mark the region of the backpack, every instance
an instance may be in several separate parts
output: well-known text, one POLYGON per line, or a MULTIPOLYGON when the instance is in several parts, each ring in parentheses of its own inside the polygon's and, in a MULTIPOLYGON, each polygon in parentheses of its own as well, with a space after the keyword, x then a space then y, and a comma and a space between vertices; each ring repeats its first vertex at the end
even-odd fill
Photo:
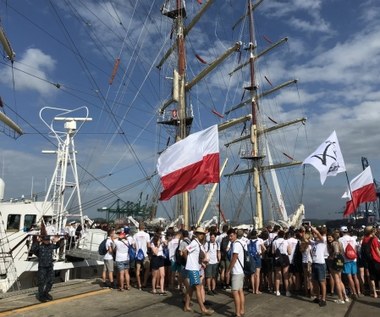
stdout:
POLYGON ((186 258, 182 255, 182 251, 178 248, 180 248, 181 241, 183 241, 189 245, 190 241, 186 239, 184 240, 180 240, 175 252, 175 262, 177 265, 186 266, 186 258))
POLYGON ((277 235, 271 242, 269 246, 266 250, 265 255, 265 257, 269 258, 273 258, 274 256, 273 252, 272 251, 273 243, 278 237, 277 235))
POLYGON ((165 259, 169 259, 169 249, 167 245, 163 245, 162 247, 162 251, 163 255, 165 258, 165 259))
POLYGON ((257 240, 250 240, 250 243, 248 245, 248 252, 249 256, 255 259, 259 258, 259 254, 257 248, 257 241, 259 240, 255 239, 257 240))
POLYGON ((362 242, 361 250, 361 254, 360 254, 363 261, 367 263, 371 261, 372 261, 371 246, 373 240, 373 236, 368 242, 364 244, 362 242))
POLYGON ((98 249, 98 254, 103 256, 107 254, 107 252, 106 243, 108 238, 105 239, 99 244, 98 249))
POLYGON ((128 249, 129 261, 135 261, 136 259, 136 257, 137 253, 135 248, 129 243, 128 244, 128 249))
POLYGON ((280 248, 282 244, 282 242, 279 247, 276 248, 274 256, 276 262, 274 263, 282 267, 285 267, 289 265, 290 263, 288 255, 286 254, 281 253, 280 248))
POLYGON ((345 256, 348 260, 355 260, 357 258, 357 254, 355 249, 354 249, 350 243, 348 243, 346 247, 344 252, 345 256))
POLYGON ((229 237, 228 236, 224 236, 226 237, 223 237, 220 244, 221 260, 226 260, 228 258, 227 253, 227 249, 229 241, 229 237))
MULTIPOLYGON (((250 255, 246 249, 245 249, 240 241, 236 241, 242 246, 243 249, 244 257, 243 263, 240 262, 239 257, 238 260, 243 269, 244 274, 249 276, 254 273, 255 273, 256 269, 256 264, 254 260, 250 256, 250 255)), ((232 244, 231 249, 233 249, 233 245, 232 244)))
POLYGON ((145 258, 144 252, 141 248, 139 249, 138 250, 136 256, 136 260, 139 261, 143 261, 145 258))

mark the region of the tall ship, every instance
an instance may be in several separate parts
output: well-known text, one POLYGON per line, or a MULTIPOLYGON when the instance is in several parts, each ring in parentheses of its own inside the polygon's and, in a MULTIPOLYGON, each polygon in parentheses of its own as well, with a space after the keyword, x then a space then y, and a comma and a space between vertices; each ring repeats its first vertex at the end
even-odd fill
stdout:
POLYGON ((27 261, 26 228, 35 223, 55 223, 58 230, 73 220, 89 230, 83 245, 87 247, 66 254, 79 261, 57 261, 56 266, 63 280, 87 274, 84 269, 68 272, 75 267, 91 268, 102 264, 96 256, 96 245, 104 238, 104 231, 87 227, 91 219, 113 215, 117 224, 136 224, 142 220, 148 225, 161 227, 221 224, 225 222, 235 225, 243 223, 260 229, 270 221, 287 226, 299 224, 305 214, 302 202, 303 173, 298 159, 305 135, 305 116, 296 116, 302 107, 286 97, 289 93, 297 97, 297 82, 280 62, 292 56, 286 48, 288 37, 277 38, 278 31, 260 32, 270 27, 260 12, 269 13, 264 1, 218 2, 214 0, 156 0, 149 2, 116 2, 108 5, 97 1, 72 2, 68 5, 50 2, 36 13, 28 4, 7 3, 7 16, 2 17, 4 54, 7 58, 1 65, 8 91, 1 92, 3 110, 11 114, 19 128, 16 142, 5 140, 2 148, 5 164, 11 173, 4 172, 5 192, 1 206, 3 222, 2 236, 8 239, 2 250, 5 263, 1 273, 4 292, 17 284, 17 278, 34 270, 32 261, 27 261), (164 202, 158 200, 162 188, 156 170, 157 159, 166 148, 189 135, 213 125, 218 125, 221 163, 220 184, 202 186, 164 202), (56 160, 41 158, 39 151, 53 140, 49 136, 54 136, 56 160), (32 213, 28 208, 33 206, 33 216, 14 221, 12 206, 23 205, 23 214, 32 213), (25 269, 13 269, 12 281, 4 281, 10 278, 10 256, 16 264, 22 257, 25 269), (48 120, 36 114, 43 108, 44 112, 59 111, 48 120), (23 173, 17 174, 14 165, 20 161, 29 168, 23 173), (74 147, 74 136, 79 138, 79 152, 74 147), (67 160, 63 166, 60 155, 66 152, 67 160), (80 127, 80 133, 73 132, 72 126, 80 127), (27 28, 28 38, 22 36, 27 28), (13 175, 20 175, 16 181, 13 175))
MULTIPOLYGON (((276 85, 264 68, 269 64, 271 52, 288 41, 287 37, 274 41, 263 35, 263 40, 259 42, 255 32, 255 15, 263 1, 246 1, 246 6, 242 9, 240 4, 235 4, 229 8, 225 6, 220 7, 213 1, 205 1, 199 4, 198 10, 188 1, 165 1, 161 11, 172 24, 170 36, 171 45, 157 65, 171 84, 171 95, 160 104, 158 123, 171 134, 166 145, 183 139, 196 129, 214 124, 218 124, 219 138, 224 144, 221 153, 224 169, 218 192, 206 186, 206 198, 199 198, 202 193, 202 189, 195 193, 183 193, 176 201, 176 212, 183 214, 185 227, 202 223, 203 210, 202 201, 209 208, 209 215, 218 216, 218 223, 226 221, 223 210, 227 210, 232 217, 231 221, 236 224, 244 219, 257 228, 262 228, 265 222, 271 221, 286 226, 299 226, 305 213, 302 201, 302 183, 292 194, 298 196, 291 206, 280 185, 291 187, 298 181, 292 176, 292 167, 302 164, 294 158, 294 146, 289 145, 303 127, 306 121, 305 116, 290 120, 282 113, 275 96, 282 90, 297 84, 297 79, 289 79, 276 85), (215 10, 228 10, 237 19, 230 27, 232 31, 230 36, 222 36, 216 26, 222 27, 223 22, 216 19, 214 30, 217 38, 210 38, 210 33, 199 31, 210 28, 210 16, 215 16, 215 10), (260 50, 260 44, 266 44, 264 48, 260 50), (187 6, 193 8, 187 11, 187 6), (201 23, 204 18, 207 22, 201 23)), ((299 180, 302 176, 298 167, 299 180)))

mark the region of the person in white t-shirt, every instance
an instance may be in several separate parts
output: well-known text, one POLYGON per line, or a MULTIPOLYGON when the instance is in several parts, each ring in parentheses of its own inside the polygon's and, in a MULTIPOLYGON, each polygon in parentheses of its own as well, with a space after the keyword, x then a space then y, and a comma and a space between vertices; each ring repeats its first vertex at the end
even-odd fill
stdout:
POLYGON ((316 297, 314 300, 315 303, 319 303, 319 306, 322 307, 326 306, 326 270, 325 255, 327 247, 321 232, 314 227, 311 227, 311 232, 315 239, 310 241, 311 248, 312 264, 312 274, 313 290, 316 297))
POLYGON ((344 265, 343 269, 342 274, 345 274, 348 280, 351 292, 353 299, 357 299, 360 294, 360 284, 357 275, 358 270, 357 267, 357 254, 358 250, 357 241, 357 237, 349 234, 347 226, 342 226, 340 229, 342 236, 339 240, 341 244, 342 248, 341 252, 344 257, 344 265), (348 255, 347 248, 349 244, 352 251, 353 250, 353 257, 349 258, 346 256, 348 255))
POLYGON ((144 231, 145 227, 144 223, 139 223, 139 230, 133 237, 136 244, 136 248, 137 252, 142 249, 144 256, 143 260, 136 260, 136 277, 138 289, 141 290, 146 287, 150 269, 150 261, 148 255, 148 251, 150 248, 150 237, 148 233, 144 231), (143 282, 142 284, 141 279, 140 276, 142 270, 144 275, 143 282))
POLYGON ((219 263, 218 259, 217 254, 218 245, 216 241, 216 235, 213 231, 210 234, 210 241, 205 243, 205 249, 208 255, 209 259, 209 261, 205 270, 206 283, 207 283, 208 290, 207 294, 212 295, 216 294, 216 282, 218 274, 218 269, 219 263))
POLYGON ((245 315, 245 298, 243 289, 244 283, 244 272, 243 268, 244 262, 244 250, 243 243, 237 239, 237 233, 235 229, 230 229, 227 233, 229 237, 231 244, 231 257, 229 266, 226 272, 227 277, 231 276, 231 288, 235 306, 235 316, 238 317, 245 315))
POLYGON ((176 231, 174 237, 168 241, 168 246, 170 263, 169 278, 169 287, 172 289, 178 289, 181 283, 180 278, 181 265, 176 264, 175 254, 180 242, 181 236, 181 231, 176 231), (178 284, 174 286, 175 278, 177 277, 178 284))
POLYGON ((107 235, 106 248, 107 252, 104 256, 103 261, 104 261, 104 265, 102 275, 103 286, 106 286, 106 282, 107 272, 108 272, 109 283, 109 287, 113 288, 114 286, 113 271, 114 273, 114 263, 113 256, 114 248, 114 244, 113 240, 115 235, 115 230, 112 228, 108 230, 107 235))
POLYGON ((202 289, 200 278, 200 262, 201 258, 200 253, 205 251, 203 245, 205 238, 206 231, 203 228, 199 227, 194 232, 195 237, 189 245, 183 250, 183 254, 187 257, 186 264, 187 277, 189 278, 189 287, 186 292, 185 301, 184 312, 193 312, 190 306, 190 302, 194 288, 195 288, 198 303, 201 310, 201 314, 206 316, 212 315, 214 311, 211 309, 206 309, 206 308, 203 302, 202 289))
POLYGON ((291 296, 291 293, 289 291, 289 266, 290 264, 288 255, 289 256, 291 252, 290 247, 287 240, 284 239, 285 233, 283 230, 279 230, 277 235, 277 239, 273 240, 272 247, 272 253, 275 257, 274 265, 275 275, 275 292, 276 296, 281 296, 280 289, 280 281, 282 280, 284 281, 284 285, 286 296, 291 296))
POLYGON ((130 266, 129 249, 131 247, 136 247, 132 237, 127 236, 125 232, 121 232, 119 235, 119 239, 115 239, 114 244, 115 242, 116 253, 115 260, 116 264, 119 274, 118 278, 119 286, 119 291, 124 291, 124 289, 129 290, 130 288, 130 277, 129 270, 130 266))
POLYGON ((252 287, 252 293, 255 294, 261 294, 260 289, 260 276, 262 264, 262 254, 264 254, 266 250, 263 239, 262 240, 259 236, 258 238, 258 233, 256 230, 252 230, 250 234, 249 235, 249 239, 247 245, 248 251, 251 250, 255 250, 256 248, 256 254, 251 254, 252 258, 255 262, 255 272, 251 274, 250 279, 250 280, 252 287), (254 245, 251 248, 250 245, 254 245))

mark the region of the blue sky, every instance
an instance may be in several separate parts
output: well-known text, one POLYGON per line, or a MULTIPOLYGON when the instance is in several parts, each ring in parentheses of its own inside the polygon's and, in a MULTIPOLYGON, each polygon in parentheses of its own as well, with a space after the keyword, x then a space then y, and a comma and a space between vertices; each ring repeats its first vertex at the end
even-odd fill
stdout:
MULTIPOLYGON (((4 58, 0 64, 0 94, 5 104, 5 112, 24 129, 25 134, 15 141, 1 134, 2 177, 6 183, 5 196, 9 198, 30 194, 32 179, 35 192, 43 191, 50 179, 55 162, 53 157, 42 156, 41 150, 54 148, 47 138, 49 132, 37 115, 43 106, 66 108, 88 107, 94 122, 85 124, 76 141, 78 160, 87 172, 81 171, 82 181, 97 179, 82 187, 84 202, 101 196, 153 174, 158 152, 164 148, 168 138, 167 129, 157 125, 157 109, 170 95, 170 67, 176 62, 173 56, 160 71, 155 67, 174 39, 170 38, 171 20, 159 14, 162 1, 48 1, 0 1, 1 23, 16 54, 12 79, 11 63, 4 58), (120 58, 120 66, 111 86, 109 81, 116 58, 120 58)), ((260 103, 261 115, 266 125, 270 125, 268 116, 280 122, 302 116, 308 117, 307 125, 290 129, 285 136, 275 135, 268 140, 274 147, 277 140, 283 143, 276 148, 302 161, 335 130, 337 134, 350 180, 361 171, 361 155, 368 158, 375 178, 380 178, 378 122, 380 117, 379 102, 380 27, 378 23, 380 6, 377 1, 351 1, 333 0, 325 1, 293 0, 289 1, 264 1, 255 14, 255 28, 259 50, 268 46, 268 39, 274 42, 284 36, 289 36, 289 42, 258 61, 256 78, 262 91, 270 87, 264 76, 275 85, 293 78, 298 78, 298 85, 283 90, 260 103)), ((187 56, 188 66, 187 72, 189 80, 204 67, 195 57, 196 53, 209 62, 237 41, 247 31, 240 25, 232 32, 231 27, 246 9, 246 1, 222 1, 210 8, 201 22, 188 36, 187 56)), ((190 99, 194 112, 193 132, 222 121, 210 111, 215 108, 220 114, 242 99, 241 79, 248 81, 247 73, 243 72, 231 77, 225 75, 237 65, 239 54, 235 54, 206 80, 192 89, 190 99)), ((328 178, 324 186, 320 185, 318 172, 307 166, 303 200, 306 206, 306 217, 338 218, 345 202, 340 197, 347 187, 345 174, 328 178)), ((136 200, 140 192, 149 193, 158 182, 154 178, 151 183, 145 182, 92 207, 88 212, 92 215, 99 215, 95 210, 118 199, 136 200)), ((280 181, 295 197, 300 189, 301 169, 281 172, 280 181)), ((158 207, 163 216, 170 216, 176 204, 172 201, 158 207)), ((196 0, 187 2, 188 21, 199 8, 196 0)), ((229 181, 223 180, 222 190, 229 191, 232 184, 245 184, 243 179, 229 181)), ((241 126, 235 131, 221 135, 221 141, 230 140, 241 133, 241 126)), ((228 152, 238 152, 239 146, 221 149, 223 156, 228 152)), ((236 156, 226 169, 232 171, 238 163, 236 156)), ((225 210, 232 218, 234 207, 226 203, 225 210)), ((246 201, 243 212, 249 213, 249 205, 246 201)), ((273 153, 275 161, 285 158, 273 153)), ((235 117, 246 112, 246 108, 233 115, 235 117)), ((232 200, 239 200, 234 192, 232 200)), ((197 201, 195 209, 202 204, 197 201)))

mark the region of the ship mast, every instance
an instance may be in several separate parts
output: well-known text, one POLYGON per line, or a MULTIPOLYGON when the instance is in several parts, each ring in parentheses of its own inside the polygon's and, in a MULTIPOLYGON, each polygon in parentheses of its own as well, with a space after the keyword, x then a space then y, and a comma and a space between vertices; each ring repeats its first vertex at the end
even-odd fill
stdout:
POLYGON ((288 122, 280 123, 268 128, 262 127, 258 125, 258 103, 261 98, 276 92, 281 89, 297 83, 297 80, 293 79, 274 87, 269 90, 259 93, 256 83, 255 64, 258 59, 283 43, 288 42, 286 37, 273 44, 262 52, 257 52, 254 25, 253 12, 264 0, 253 1, 247 0, 248 7, 247 13, 242 16, 234 26, 234 28, 247 17, 249 21, 249 43, 246 49, 249 53, 249 59, 241 64, 228 74, 231 76, 245 67, 249 67, 250 77, 250 83, 248 87, 244 87, 250 94, 249 98, 230 108, 225 114, 227 115, 240 108, 250 105, 251 128, 249 135, 242 136, 225 144, 225 146, 242 141, 246 139, 250 140, 251 146, 249 155, 241 155, 241 158, 248 159, 252 162, 252 166, 248 169, 233 171, 233 173, 223 175, 226 177, 239 175, 248 173, 252 173, 253 177, 253 184, 256 196, 255 202, 256 214, 256 219, 255 224, 257 228, 263 227, 263 212, 262 193, 260 179, 262 173, 269 170, 292 166, 301 164, 301 162, 293 160, 290 162, 274 164, 270 161, 268 166, 263 166, 264 162, 265 156, 260 145, 260 139, 265 134, 294 124, 306 122, 306 118, 300 118, 288 122))
POLYGON ((248 0, 249 23, 250 43, 249 42, 250 57, 249 61, 250 67, 250 87, 245 88, 251 91, 251 111, 252 115, 251 136, 252 149, 253 167, 253 185, 255 189, 256 195, 256 208, 257 224, 256 224, 260 229, 263 225, 262 196, 261 190, 260 179, 260 173, 259 169, 261 164, 262 159, 259 155, 258 138, 257 115, 257 89, 255 75, 255 62, 254 51, 256 46, 255 44, 253 16, 253 9, 251 0, 248 0))
MULTIPOLYGON (((190 31, 200 19, 205 12, 214 2, 214 0, 207 0, 200 9, 187 26, 185 26, 184 21, 186 15, 185 0, 166 0, 161 10, 163 14, 174 20, 174 26, 176 37, 176 41, 166 53, 157 66, 160 69, 164 63, 175 50, 178 56, 177 69, 174 70, 173 77, 173 93, 171 98, 163 103, 159 109, 159 113, 161 117, 157 123, 176 126, 176 142, 188 136, 191 126, 193 118, 192 107, 187 105, 186 95, 189 91, 222 63, 228 59, 232 54, 240 50, 241 44, 240 42, 235 43, 213 61, 212 61, 203 69, 189 82, 186 81, 186 53, 185 40, 190 31), (177 103, 177 109, 165 110, 174 103, 177 103)), ((184 217, 184 224, 185 228, 189 228, 190 221, 189 216, 189 199, 188 193, 183 193, 180 197, 178 206, 184 217)), ((250 115, 239 118, 233 119, 218 126, 219 131, 223 130, 231 126, 251 119, 250 115)))
MULTIPOLYGON (((179 121, 179 128, 176 137, 176 141, 183 139, 187 136, 187 123, 186 116, 187 112, 185 88, 186 74, 186 59, 184 31, 184 17, 182 13, 186 11, 181 11, 181 0, 177 0, 177 11, 179 12, 178 16, 176 20, 177 44, 178 56, 178 76, 174 76, 178 78, 178 99, 179 121)), ((182 211, 182 215, 184 215, 184 225, 186 229, 189 229, 189 197, 188 192, 184 192, 181 196, 182 196, 182 203, 181 207, 182 211)))

